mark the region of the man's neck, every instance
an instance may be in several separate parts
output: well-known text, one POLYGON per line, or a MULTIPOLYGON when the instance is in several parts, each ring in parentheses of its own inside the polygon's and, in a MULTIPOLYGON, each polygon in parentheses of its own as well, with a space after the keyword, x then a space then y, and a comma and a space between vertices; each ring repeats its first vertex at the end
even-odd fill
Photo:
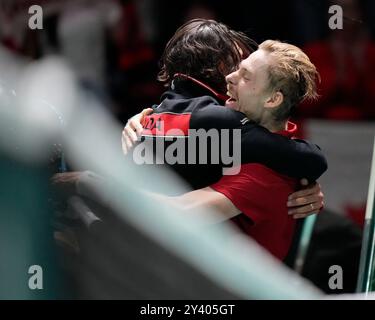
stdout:
POLYGON ((265 121, 262 123, 259 124, 266 128, 270 131, 273 132, 277 132, 285 130, 287 130, 288 126, 288 121, 284 121, 276 122, 271 120, 269 121, 265 121))

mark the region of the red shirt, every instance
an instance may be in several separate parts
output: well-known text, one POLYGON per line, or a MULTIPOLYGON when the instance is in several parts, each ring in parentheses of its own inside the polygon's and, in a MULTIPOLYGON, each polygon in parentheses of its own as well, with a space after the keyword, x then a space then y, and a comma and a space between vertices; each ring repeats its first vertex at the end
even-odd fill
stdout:
MULTIPOLYGON (((282 260, 287 254, 292 241, 295 225, 295 221, 292 217, 288 215, 287 202, 288 196, 296 190, 298 182, 296 179, 287 177, 276 172, 263 165, 255 163, 241 165, 241 170, 239 174, 230 176, 228 175, 224 176, 216 183, 210 187, 226 196, 242 213, 231 219, 239 228, 254 239, 276 257, 282 260)), ((296 124, 288 123, 288 130, 282 131, 277 133, 291 137, 297 129, 296 124)))

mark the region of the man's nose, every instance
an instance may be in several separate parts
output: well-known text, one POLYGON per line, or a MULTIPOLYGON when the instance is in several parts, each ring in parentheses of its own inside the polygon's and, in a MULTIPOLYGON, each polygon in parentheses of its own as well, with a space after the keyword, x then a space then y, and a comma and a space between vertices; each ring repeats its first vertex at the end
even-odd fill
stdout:
POLYGON ((235 85, 236 83, 236 72, 232 72, 232 73, 226 76, 226 80, 227 84, 235 85))

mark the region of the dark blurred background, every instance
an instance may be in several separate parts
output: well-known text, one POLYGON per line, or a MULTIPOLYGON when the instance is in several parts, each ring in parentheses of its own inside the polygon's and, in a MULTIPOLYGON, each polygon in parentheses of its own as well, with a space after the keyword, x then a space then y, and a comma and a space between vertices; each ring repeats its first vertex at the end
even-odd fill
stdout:
POLYGON ((258 42, 268 39, 278 39, 302 46, 317 66, 322 76, 321 99, 316 103, 303 105, 296 116, 348 120, 373 120, 375 116, 374 104, 375 100, 375 46, 373 41, 375 32, 375 2, 370 0, 301 0, 227 1, 221 0, 181 1, 159 0, 88 0, 61 1, 53 0, 39 1, 44 10, 44 30, 30 30, 23 18, 30 4, 38 4, 38 1, 19 0, 1 0, 1 43, 12 50, 32 59, 37 59, 52 53, 62 54, 73 67, 83 87, 104 100, 118 119, 124 122, 135 113, 157 102, 163 89, 156 81, 159 59, 167 41, 178 27, 185 21, 195 17, 212 18, 223 22, 235 29, 243 31, 258 42), (330 16, 327 9, 334 4, 342 5, 344 13, 344 30, 329 30, 328 23, 330 16))

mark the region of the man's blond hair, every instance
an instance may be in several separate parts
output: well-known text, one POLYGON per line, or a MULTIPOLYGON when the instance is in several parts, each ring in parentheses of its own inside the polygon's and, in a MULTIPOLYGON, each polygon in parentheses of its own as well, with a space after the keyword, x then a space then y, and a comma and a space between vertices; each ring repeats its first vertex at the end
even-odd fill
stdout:
POLYGON ((259 49, 263 50, 269 53, 272 58, 269 69, 270 90, 283 92, 284 100, 281 106, 275 109, 273 113, 275 120, 280 121, 285 120, 289 117, 292 110, 295 107, 301 102, 307 99, 312 100, 318 98, 317 87, 317 81, 320 81, 320 77, 316 68, 307 55, 299 48, 293 45, 274 40, 267 40, 259 45, 259 49))

